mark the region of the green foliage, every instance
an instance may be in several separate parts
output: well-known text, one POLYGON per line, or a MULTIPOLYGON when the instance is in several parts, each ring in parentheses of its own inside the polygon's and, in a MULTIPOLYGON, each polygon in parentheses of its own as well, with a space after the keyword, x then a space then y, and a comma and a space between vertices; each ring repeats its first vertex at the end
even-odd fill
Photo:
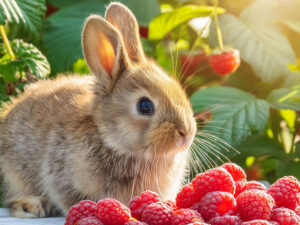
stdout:
POLYGON ((21 40, 17 39, 11 42, 11 46, 14 52, 15 52, 16 60, 10 60, 9 55, 4 46, 4 44, 0 43, 0 49, 2 50, 0 53, 4 56, 0 60, 0 74, 6 82, 15 82, 21 77, 18 77, 18 72, 22 72, 29 73, 39 78, 45 78, 50 72, 50 66, 45 56, 34 46, 21 40))
MULTIPOLYGON (((296 86, 300 80, 300 27, 299 0, 277 0, 275 5, 273 0, 221 0, 219 6, 212 6, 210 1, 148 0, 120 0, 134 12, 140 25, 146 32, 149 27, 148 39, 143 33, 142 42, 146 54, 156 60, 165 70, 179 79, 191 99, 198 121, 198 133, 194 143, 197 147, 194 157, 202 169, 210 168, 226 160, 237 162, 246 169, 251 179, 265 179, 272 182, 280 176, 291 174, 299 178, 300 146, 300 87, 296 86), (223 43, 240 51, 242 62, 240 67, 234 74, 221 77, 212 71, 207 55, 220 45, 216 35, 222 36, 223 43), (260 171, 256 177, 250 175, 253 170, 260 171), (219 15, 219 26, 216 22, 215 14, 219 15), (196 19, 193 26, 190 19, 196 19), (188 63, 184 64, 184 57, 188 63)), ((44 79, 50 72, 49 60, 51 67, 51 75, 55 76, 59 72, 86 74, 90 73, 83 57, 81 46, 81 33, 85 18, 91 14, 103 14, 110 0, 47 0, 47 3, 57 8, 50 16, 48 10, 45 18, 46 0, 5 0, 0 3, 0 26, 1 30, 0 47, 0 105, 23 90, 23 86, 30 82, 30 78, 44 79), (6 41, 6 35, 11 42, 6 41), (11 46, 12 52, 8 51, 11 46)))
POLYGON ((267 99, 270 103, 271 103, 272 107, 280 109, 291 109, 296 111, 300 111, 300 86, 299 86, 292 88, 288 88, 276 89, 271 92, 267 99))
MULTIPOLYGON (((84 21, 90 14, 97 14, 104 15, 105 7, 109 2, 108 0, 90 0, 80 1, 77 0, 73 1, 68 1, 63 3, 56 1, 52 1, 58 6, 63 7, 58 11, 45 20, 43 40, 43 46, 51 66, 53 75, 60 72, 70 71, 74 62, 79 58, 83 58, 81 46, 81 34, 84 21)), ((133 10, 141 25, 147 25, 152 17, 159 13, 159 6, 156 1, 149 0, 143 1, 124 0, 120 2, 128 3, 127 6, 133 10)))
MULTIPOLYGON (((161 14, 154 18, 151 22, 149 26, 149 39, 152 40, 157 40, 161 39, 168 33, 173 29, 182 24, 188 21, 193 18, 200 17, 204 17, 211 16, 214 11, 214 7, 204 6, 189 5, 185 5, 185 6, 180 7, 172 11, 161 14)), ((219 8, 217 8, 216 11, 219 14, 223 13, 225 9, 219 8)))
POLYGON ((45 4, 45 0, 7 0, 1 2, 0 13, 0 24, 4 25, 9 23, 11 31, 16 37, 21 35, 25 38, 39 38, 42 25, 43 18, 45 14, 46 8, 45 4))
POLYGON ((211 120, 203 127, 206 132, 215 134, 215 136, 223 140, 227 143, 233 146, 237 146, 246 140, 247 137, 256 134, 261 134, 265 128, 267 123, 269 111, 269 106, 266 101, 256 98, 250 94, 234 88, 222 87, 212 87, 197 91, 191 98, 191 101, 195 112, 209 111, 212 115, 211 120))

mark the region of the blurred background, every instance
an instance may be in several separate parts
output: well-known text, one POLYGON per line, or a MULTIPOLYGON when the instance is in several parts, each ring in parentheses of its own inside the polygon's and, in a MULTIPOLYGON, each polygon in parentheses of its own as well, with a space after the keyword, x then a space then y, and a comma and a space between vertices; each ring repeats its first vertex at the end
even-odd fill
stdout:
MULTIPOLYGON (((248 180, 266 180, 272 183, 278 178, 287 175, 293 175, 300 179, 300 27, 300 0, 205 0, 118 0, 130 8, 136 16, 140 27, 140 34, 144 49, 148 56, 155 59, 170 75, 178 78, 191 99, 198 124, 198 132, 192 147, 191 156, 191 178, 197 173, 216 166, 230 160, 242 166, 247 172, 248 180)), ((85 17, 93 13, 104 15, 105 7, 109 4, 109 0, 0 0, 0 107, 22 92, 25 85, 47 78, 53 78, 60 73, 69 74, 89 74, 89 70, 84 61, 81 48, 80 36, 85 17)))

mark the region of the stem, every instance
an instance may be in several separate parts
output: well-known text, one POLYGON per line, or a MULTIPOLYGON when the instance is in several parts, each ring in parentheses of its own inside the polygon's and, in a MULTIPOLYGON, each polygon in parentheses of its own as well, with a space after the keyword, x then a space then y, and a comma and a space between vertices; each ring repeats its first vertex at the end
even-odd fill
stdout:
POLYGON ((214 10, 214 18, 216 25, 216 29, 218 40, 219 46, 222 51, 224 47, 222 37, 221 31, 219 23, 218 18, 216 11, 217 5, 218 7, 219 0, 217 0, 215 1, 214 10))
POLYGON ((12 60, 16 60, 14 59, 16 58, 11 47, 8 39, 5 32, 4 27, 3 25, 0 25, 0 33, 2 37, 3 41, 5 45, 12 60))

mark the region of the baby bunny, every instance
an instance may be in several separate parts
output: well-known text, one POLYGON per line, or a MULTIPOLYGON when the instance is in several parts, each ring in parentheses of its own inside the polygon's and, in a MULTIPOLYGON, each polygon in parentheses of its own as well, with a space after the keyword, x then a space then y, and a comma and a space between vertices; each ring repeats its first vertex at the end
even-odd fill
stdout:
POLYGON ((113 197, 128 205, 131 198, 146 190, 158 192, 163 200, 173 199, 184 178, 187 164, 188 150, 195 135, 196 125, 190 103, 179 83, 169 76, 152 61, 145 57, 139 37, 137 21, 129 9, 121 4, 112 2, 107 8, 105 18, 95 15, 88 17, 83 28, 82 45, 85 59, 94 76, 62 76, 54 80, 41 81, 31 85, 5 110, 0 123, 0 164, 5 191, 5 202, 11 209, 12 216, 24 218, 49 216, 58 212, 66 214, 71 206, 81 200, 88 199, 96 201, 105 197, 113 197))

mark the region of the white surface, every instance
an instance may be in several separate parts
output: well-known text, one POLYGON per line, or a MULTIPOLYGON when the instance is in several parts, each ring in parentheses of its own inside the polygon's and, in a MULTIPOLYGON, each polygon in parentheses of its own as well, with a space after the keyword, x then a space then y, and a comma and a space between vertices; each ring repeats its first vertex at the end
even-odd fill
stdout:
POLYGON ((9 210, 4 208, 0 208, 0 225, 64 225, 65 219, 66 218, 54 218, 54 217, 39 219, 19 219, 11 217, 9 213, 9 210))

